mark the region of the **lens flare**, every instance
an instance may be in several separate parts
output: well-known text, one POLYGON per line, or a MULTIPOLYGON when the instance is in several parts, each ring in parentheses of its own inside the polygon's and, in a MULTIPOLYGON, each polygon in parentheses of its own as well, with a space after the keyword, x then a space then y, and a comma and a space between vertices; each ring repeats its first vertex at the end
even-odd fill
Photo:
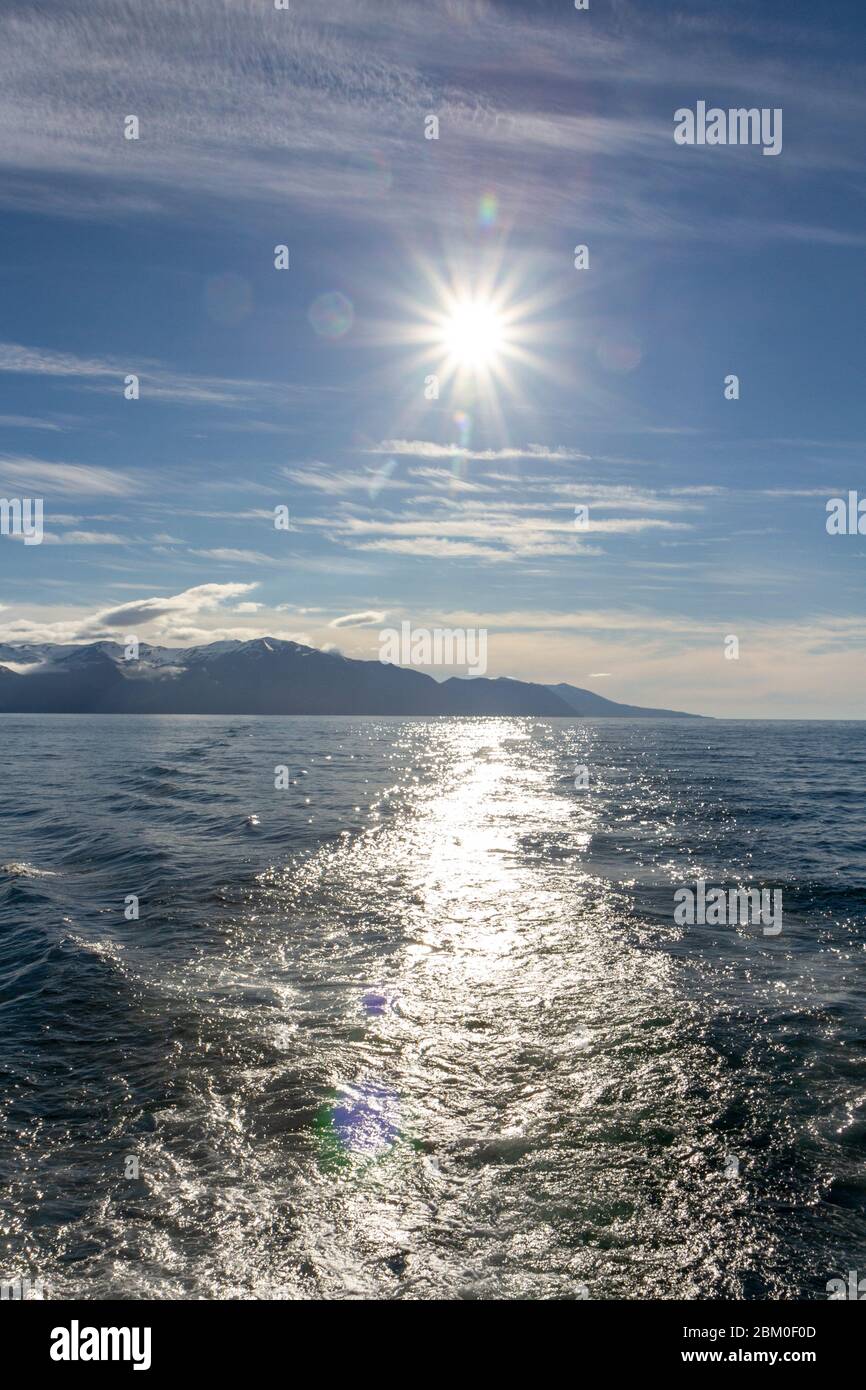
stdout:
POLYGON ((240 323, 251 311, 253 299, 251 285, 242 277, 230 272, 208 279, 205 289, 205 307, 210 318, 218 324, 231 326, 240 323))
POLYGON ((309 318, 314 329, 319 336, 331 340, 336 340, 344 336, 352 327, 354 320, 354 310, 351 300, 339 291, 332 291, 319 296, 310 307, 309 318))
POLYGON ((393 1151, 401 1137, 399 1095, 391 1088, 377 1083, 343 1088, 333 1094, 331 1103, 322 1107, 317 1114, 315 1127, 319 1142, 320 1160, 323 1166, 342 1168, 354 1161, 368 1162, 381 1160, 393 1151))
POLYGON ((377 1017, 385 1014, 388 1007, 388 1001, 387 996, 380 992, 375 990, 367 990, 362 997, 362 1005, 366 1014, 370 1017, 377 1017))
POLYGON ((397 468, 397 461, 393 458, 387 458, 381 466, 372 472, 368 486, 368 491, 371 501, 375 501, 379 494, 390 480, 397 468))
POLYGON ((499 207, 498 200, 495 194, 489 192, 480 197, 478 211, 478 223, 481 228, 492 228, 497 223, 499 207))
POLYGON ((454 413, 454 423, 458 432, 458 442, 462 448, 468 448, 471 442, 472 426, 472 417, 467 411, 459 410, 454 413))

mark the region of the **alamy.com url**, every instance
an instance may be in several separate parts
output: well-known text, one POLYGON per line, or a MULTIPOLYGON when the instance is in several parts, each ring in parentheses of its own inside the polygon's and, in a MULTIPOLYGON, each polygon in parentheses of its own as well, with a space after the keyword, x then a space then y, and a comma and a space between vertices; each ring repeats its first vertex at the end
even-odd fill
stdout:
POLYGON ((789 1351, 781 1352, 773 1350, 761 1351, 752 1351, 742 1348, 726 1351, 681 1351, 681 1359, 685 1362, 735 1363, 742 1362, 761 1362, 773 1365, 783 1362, 815 1362, 817 1358, 815 1351, 789 1351))

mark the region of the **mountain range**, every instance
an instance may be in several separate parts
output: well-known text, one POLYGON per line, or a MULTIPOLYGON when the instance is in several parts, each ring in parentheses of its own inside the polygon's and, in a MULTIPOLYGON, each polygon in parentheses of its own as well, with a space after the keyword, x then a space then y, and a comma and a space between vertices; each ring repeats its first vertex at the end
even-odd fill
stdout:
POLYGON ((181 649, 140 644, 137 659, 126 659, 124 646, 107 640, 84 645, 0 644, 0 713, 82 713, 380 715, 499 715, 573 717, 695 717, 681 712, 620 704, 566 683, 546 685, 503 678, 450 678, 440 682, 419 671, 374 660, 360 660, 271 637, 245 641, 223 641, 181 649))

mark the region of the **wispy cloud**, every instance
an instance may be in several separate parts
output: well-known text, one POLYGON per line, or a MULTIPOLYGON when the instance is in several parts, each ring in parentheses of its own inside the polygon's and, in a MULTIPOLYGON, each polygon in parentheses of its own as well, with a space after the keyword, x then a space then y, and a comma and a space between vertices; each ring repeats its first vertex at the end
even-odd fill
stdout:
POLYGON ((367 453, 437 459, 460 457, 469 460, 492 462, 509 459, 566 462, 587 460, 589 456, 585 453, 564 447, 552 449, 538 444, 531 444, 521 447, 507 447, 498 449, 476 450, 456 444, 444 444, 422 440, 386 439, 376 446, 366 449, 367 453))
MULTIPOLYGON (((4 171, 0 195, 7 205, 85 217, 144 216, 187 209, 193 200, 218 199, 227 211, 252 202, 282 206, 287 186, 296 208, 393 223, 425 217, 432 177, 439 183, 442 219, 460 225, 463 197, 477 195, 479 167, 493 186, 517 181, 525 208, 544 208, 548 225, 579 226, 591 214, 594 229, 615 235, 628 227, 646 239, 761 234, 761 219, 677 199, 671 192, 699 178, 713 152, 691 150, 688 166, 674 144, 661 93, 689 74, 700 90, 760 93, 771 106, 787 91, 791 73, 774 58, 772 31, 749 49, 734 43, 738 29, 689 27, 678 14, 628 8, 628 23, 600 29, 554 7, 499 5, 463 0, 437 6, 410 0, 389 8, 387 25, 378 0, 332 0, 324 10, 280 11, 260 0, 148 0, 147 6, 118 7, 112 0, 69 1, 63 8, 6 6, 0 36, 0 166, 4 171), (423 144, 423 118, 431 109, 439 115, 450 152, 447 165, 423 144), (577 153, 593 161, 592 180, 563 179, 562 158, 577 153), (140 140, 124 141, 121 122, 128 111, 141 119, 140 140), (575 68, 582 59, 590 75, 575 87, 575 68), (387 197, 395 171, 399 175, 400 200, 387 197)), ((836 135, 840 122, 862 127, 865 101, 855 72, 833 71, 840 99, 831 107, 814 78, 825 56, 790 33, 801 101, 808 114, 796 153, 785 152, 789 178, 823 167, 847 177, 858 164, 836 135)), ((780 215, 772 235, 842 245, 859 239, 854 210, 846 226, 807 226, 800 215, 780 215)), ((755 179, 755 165, 740 161, 728 177, 755 179)))
POLYGON ((84 531, 79 530, 60 533, 44 532, 44 539, 45 543, 68 545, 99 546, 104 545, 119 546, 128 544, 124 537, 111 533, 84 531))
POLYGON ((238 406, 267 399, 283 403, 295 393, 312 394, 337 388, 333 387, 299 387, 280 383, 188 374, 133 354, 126 360, 82 356, 72 353, 3 342, 0 346, 0 373, 72 379, 84 383, 84 389, 122 392, 126 377, 131 374, 138 377, 141 397, 165 403, 224 406, 238 406))
POLYGON ((329 469, 325 466, 317 467, 307 466, 303 467, 284 467, 281 471, 283 476, 301 487, 333 495, 347 495, 352 493, 388 490, 405 490, 409 485, 406 481, 383 474, 380 470, 366 469, 359 471, 329 469))
POLYGON ((126 496, 136 492, 140 486, 134 477, 121 471, 102 467, 49 461, 37 458, 0 456, 0 482, 25 490, 28 495, 42 491, 48 493, 115 496, 126 496))
POLYGON ((373 626, 381 624, 387 617, 387 613, 379 611, 370 611, 351 613, 333 619, 328 625, 333 628, 343 628, 373 626))
POLYGON ((229 564, 240 563, 245 564, 272 565, 279 562, 260 552, 250 550, 219 547, 214 548, 194 550, 190 553, 206 558, 229 564))
POLYGON ((647 516, 592 520, 587 530, 575 531, 574 518, 565 511, 523 514, 515 508, 498 511, 471 501, 458 508, 396 516, 384 514, 300 518, 299 525, 325 529, 333 539, 361 550, 437 558, 474 558, 497 564, 524 559, 599 553, 585 542, 586 535, 634 535, 650 531, 675 531, 688 529, 688 523, 647 516))
POLYGON ((492 493, 496 490, 488 484, 456 476, 453 472, 443 468, 426 467, 410 468, 409 473, 412 478, 422 479, 436 489, 441 489, 453 493, 475 494, 486 493, 492 493))
POLYGON ((33 417, 10 414, 0 414, 0 426, 10 428, 35 429, 56 432, 60 432, 64 427, 53 421, 33 417))

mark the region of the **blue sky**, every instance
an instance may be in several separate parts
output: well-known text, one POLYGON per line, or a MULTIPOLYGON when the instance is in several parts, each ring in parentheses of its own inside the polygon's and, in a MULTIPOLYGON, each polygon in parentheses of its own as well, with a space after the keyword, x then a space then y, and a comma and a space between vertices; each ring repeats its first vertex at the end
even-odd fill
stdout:
POLYGON ((0 494, 44 497, 46 543, 27 547, 0 536, 0 639, 77 641, 131 633, 168 646, 270 633, 373 658, 381 627, 400 622, 487 627, 489 673, 588 686, 612 698, 738 717, 860 717, 866 683, 863 636, 864 537, 826 534, 827 499, 866 486, 863 464, 866 26, 857 4, 640 4, 593 0, 587 13, 563 3, 303 3, 276 12, 270 0, 87 0, 42 7, 6 2, 0 22, 0 494), (509 350, 481 372, 450 372, 429 331, 451 300, 482 295, 486 285, 508 323, 509 350), (783 153, 770 159, 757 147, 682 147, 673 142, 674 110, 697 104, 783 108, 783 153), (125 374, 140 375, 141 399, 123 399, 125 374), (273 529, 275 505, 289 506, 292 531, 273 529), (290 270, 274 270, 274 245, 289 245, 290 270), (589 270, 574 270, 574 245, 589 246, 589 270), (576 504, 589 505, 590 529, 574 530, 576 504), (122 138, 126 115, 139 116, 140 139, 122 138), (724 400, 727 374, 739 375, 740 400, 724 400), (439 400, 425 400, 425 376, 441 377, 439 400), (739 637, 740 660, 724 659, 724 637, 739 637), (439 140, 424 140, 427 115, 439 117, 439 140))

